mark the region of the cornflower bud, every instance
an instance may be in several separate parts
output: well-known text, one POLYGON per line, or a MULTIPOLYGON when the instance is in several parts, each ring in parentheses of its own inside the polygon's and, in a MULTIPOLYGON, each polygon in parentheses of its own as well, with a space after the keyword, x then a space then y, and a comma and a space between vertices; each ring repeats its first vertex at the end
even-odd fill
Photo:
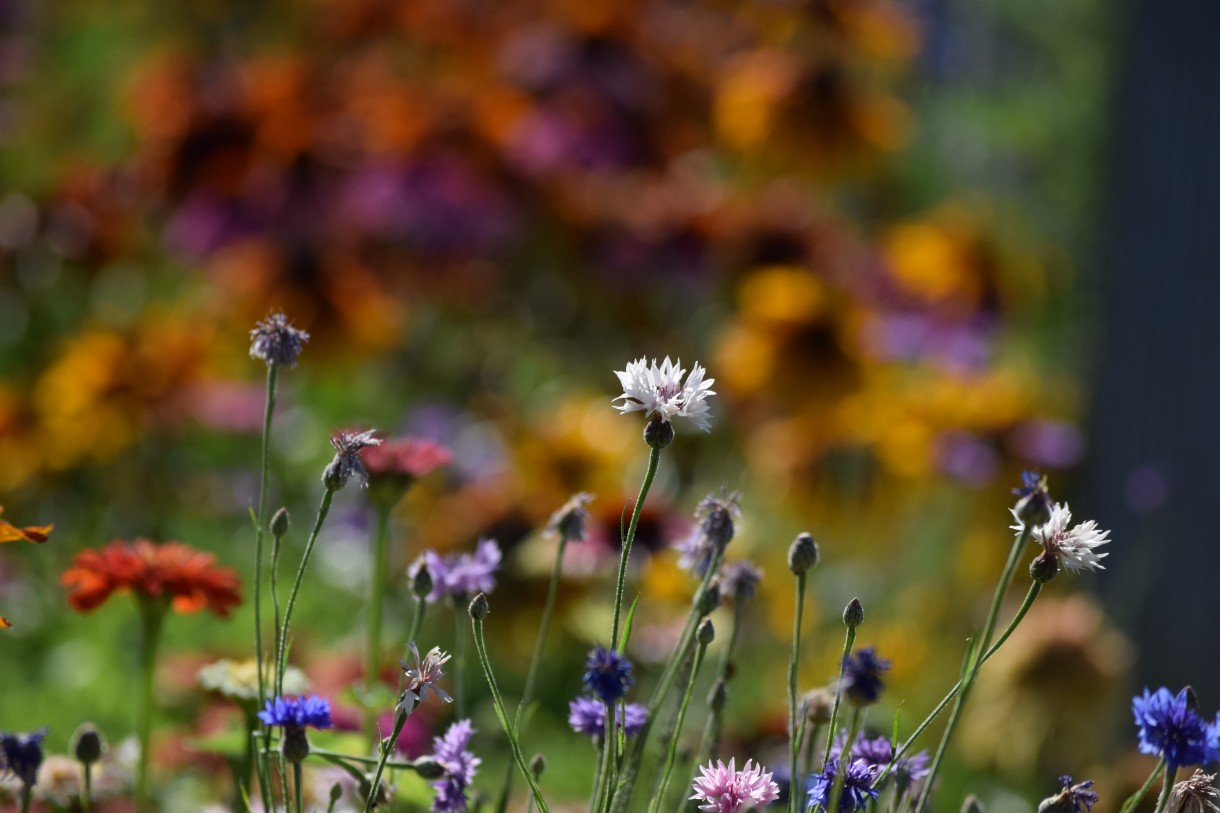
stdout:
POLYGON ((791 545, 788 554, 788 566, 793 573, 799 575, 804 573, 816 566, 819 556, 818 546, 811 535, 807 533, 801 533, 791 545))
POLYGON ((486 618, 490 610, 488 601, 484 592, 479 592, 470 603, 468 610, 471 617, 480 621, 486 618))
POLYGON ((844 624, 849 628, 854 630, 861 625, 864 619, 864 611, 861 603, 858 598, 853 598, 846 606, 843 612, 842 619, 844 624))
POLYGON ((696 634, 696 639, 699 644, 704 645, 710 644, 714 640, 715 634, 714 627, 710 619, 705 618, 698 627, 696 634))

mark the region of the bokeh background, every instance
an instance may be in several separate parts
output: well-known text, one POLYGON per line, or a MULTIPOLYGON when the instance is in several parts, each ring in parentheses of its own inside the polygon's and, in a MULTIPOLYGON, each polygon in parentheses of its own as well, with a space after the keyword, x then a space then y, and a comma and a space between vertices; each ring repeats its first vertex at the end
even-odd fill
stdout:
MULTIPOLYGON (((454 551, 493 535, 508 554, 488 626, 504 686, 518 691, 534 636, 553 547, 537 530, 572 491, 593 491, 594 538, 572 550, 532 748, 553 753, 551 788, 576 801, 588 785, 582 746, 563 722, 585 648, 606 630, 619 514, 635 493, 647 455, 637 421, 613 412, 614 370, 643 355, 702 362, 716 381, 711 434, 680 426, 645 510, 635 574, 643 596, 633 654, 644 671, 664 657, 692 587, 671 549, 705 492, 738 489, 745 509, 732 553, 757 559, 768 572, 730 709, 738 753, 777 761, 783 749, 786 646, 793 606, 783 555, 796 532, 811 530, 822 544, 802 684, 812 688, 834 677, 843 603, 859 595, 869 616, 860 638, 894 660, 888 699, 871 722, 886 733, 895 710, 913 724, 956 677, 965 639, 980 623, 1008 546, 1010 491, 1024 468, 1048 473, 1053 493, 1115 533, 1106 572, 1059 579, 979 686, 942 789, 945 810, 972 789, 999 810, 1027 810, 1066 773, 1095 777, 1109 806, 1143 779, 1126 708, 1135 689, 1195 682, 1206 709, 1220 700, 1206 638, 1216 608, 1207 547, 1217 388, 1210 263, 1216 253, 1210 8, 1080 0, 770 0, 759 2, 468 0, 191 0, 182 3, 3 0, 0 4, 0 503, 16 523, 57 525, 50 544, 0 549, 0 609, 15 626, 0 636, 0 729, 50 725, 55 749, 87 718, 119 742, 131 729, 137 624, 123 600, 83 617, 69 612, 58 577, 76 551, 120 538, 183 539, 250 576, 264 368, 247 357, 249 327, 276 308, 312 334, 299 368, 283 375, 273 443, 273 503, 289 506, 300 529, 312 514, 333 428, 359 426, 431 438, 453 450, 453 463, 418 483, 395 509, 388 637, 406 634, 405 566, 425 547, 454 551)), ((250 607, 223 623, 205 615, 171 618, 159 680, 158 774, 181 810, 200 804, 223 769, 217 738, 239 718, 197 686, 199 665, 250 651, 250 607)), ((370 508, 352 488, 337 500, 298 614, 296 655, 316 687, 342 705, 344 687, 360 676, 370 508)), ((475 685, 490 790, 501 773, 494 717, 475 685)), ((436 613, 424 640, 448 645, 453 620, 436 613)))

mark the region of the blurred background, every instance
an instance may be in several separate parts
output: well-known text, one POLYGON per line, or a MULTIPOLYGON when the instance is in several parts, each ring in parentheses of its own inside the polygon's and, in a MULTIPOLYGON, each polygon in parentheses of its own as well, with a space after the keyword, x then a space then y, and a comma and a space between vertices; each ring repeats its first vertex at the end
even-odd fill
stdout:
MULTIPOLYGON (((716 381, 711 434, 680 425, 644 512, 634 574, 643 596, 632 655, 645 673, 665 658, 693 587, 673 553, 701 496, 724 487, 740 491, 744 513, 730 555, 756 559, 767 571, 729 712, 735 753, 782 760, 786 647, 794 601, 783 558, 795 533, 809 529, 821 543, 802 686, 822 686, 835 675, 844 602, 859 595, 868 615, 859 639, 894 660, 888 694, 871 724, 887 734, 895 709, 912 726, 955 679, 966 638, 981 622, 1010 542, 1008 507, 1023 468, 1049 474, 1052 494, 1114 533, 1106 572, 1058 578, 979 685, 942 789, 945 810, 973 790, 998 809, 1027 810, 1067 773, 1097 779, 1107 809, 1147 775, 1134 753, 1128 698, 1144 686, 1196 684, 1205 710, 1220 702, 1212 653, 1189 634, 1217 611, 1205 528, 1220 376, 1212 363, 1220 321, 1211 317, 1216 199, 1214 6, 1090 0, 761 0, 757 2, 472 0, 189 0, 181 3, 0 0, 0 503, 13 523, 57 525, 49 544, 0 548, 0 610, 15 626, 0 636, 0 729, 49 725, 55 751, 81 719, 95 720, 116 743, 130 732, 138 629, 126 599, 82 617, 69 611, 58 577, 76 551, 120 538, 182 539, 250 579, 264 367, 248 357, 248 329, 276 308, 313 336, 297 369, 283 374, 273 442, 273 500, 308 528, 334 428, 358 426, 430 438, 453 451, 453 463, 417 483, 395 509, 388 639, 406 634, 405 567, 426 547, 466 551, 484 534, 506 549, 489 642, 507 692, 520 691, 554 548, 537 530, 573 491, 593 492, 594 538, 572 549, 531 748, 553 754, 550 784, 559 799, 587 793, 586 752, 564 722, 586 648, 606 630, 619 514, 635 494, 647 457, 639 420, 614 413, 615 370, 643 355, 702 362, 716 381)), ((200 665, 251 651, 249 605, 225 623, 204 615, 171 618, 159 678, 158 768, 183 808, 201 803, 222 767, 214 740, 241 716, 197 686, 200 665)), ((337 498, 298 615, 295 653, 317 690, 336 700, 360 674, 371 509, 354 487, 337 498)), ((475 687, 489 789, 502 774, 491 708, 475 687)), ((421 643, 450 646, 453 619, 436 612, 421 643)))

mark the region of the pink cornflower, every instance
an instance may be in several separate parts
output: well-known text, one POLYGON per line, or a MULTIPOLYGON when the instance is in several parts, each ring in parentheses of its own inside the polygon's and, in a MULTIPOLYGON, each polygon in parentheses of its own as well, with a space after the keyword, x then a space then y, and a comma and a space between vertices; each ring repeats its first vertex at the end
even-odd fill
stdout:
POLYGON ((741 771, 735 770, 735 761, 731 759, 727 767, 718 759, 714 765, 699 766, 701 776, 695 780, 693 786, 694 794, 688 798, 703 802, 698 809, 715 813, 735 813, 745 808, 763 806, 775 800, 779 794, 779 788, 762 765, 754 765, 748 760, 741 771))

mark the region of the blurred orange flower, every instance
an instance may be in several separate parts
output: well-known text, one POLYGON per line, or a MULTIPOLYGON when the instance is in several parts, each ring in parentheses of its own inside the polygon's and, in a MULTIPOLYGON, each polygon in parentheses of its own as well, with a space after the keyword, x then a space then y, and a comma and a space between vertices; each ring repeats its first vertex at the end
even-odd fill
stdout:
POLYGON ((230 608, 240 603, 238 576, 232 569, 216 566, 214 556, 194 549, 180 542, 155 543, 146 539, 137 539, 131 543, 118 540, 99 550, 87 550, 77 554, 72 567, 61 576, 61 583, 72 589, 69 599, 70 607, 81 612, 89 612, 104 603, 114 591, 133 590, 138 596, 153 598, 170 597, 173 609, 186 614, 207 608, 220 617, 227 617, 230 608))
MULTIPOLYGON (((15 541, 26 541, 40 544, 48 541, 49 535, 53 529, 54 525, 40 526, 33 526, 20 528, 11 524, 0 517, 0 544, 15 541)), ((4 508, 0 505, 0 515, 4 508)))

